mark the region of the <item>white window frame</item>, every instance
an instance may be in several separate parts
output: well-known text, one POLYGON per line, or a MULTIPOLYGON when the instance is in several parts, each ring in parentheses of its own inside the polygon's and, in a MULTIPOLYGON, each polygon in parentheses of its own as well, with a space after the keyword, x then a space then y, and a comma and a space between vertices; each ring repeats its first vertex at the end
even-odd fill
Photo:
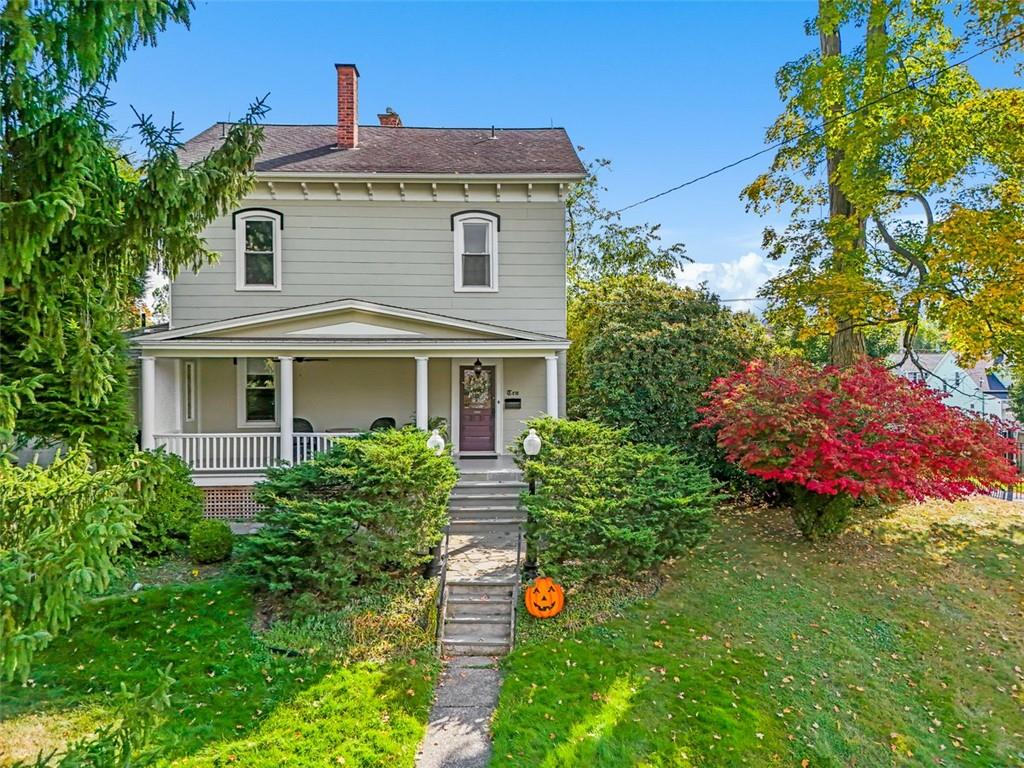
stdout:
POLYGON ((481 212, 470 212, 453 216, 454 244, 454 292, 486 293, 498 291, 498 231, 499 227, 497 216, 481 212), (463 286, 464 223, 486 223, 489 227, 490 265, 490 286, 463 286))
POLYGON ((265 358, 237 358, 236 375, 237 426, 241 428, 248 427, 278 427, 280 408, 279 366, 275 360, 272 364, 274 384, 274 396, 275 415, 273 420, 248 420, 246 406, 246 390, 249 360, 259 360, 265 358))
POLYGON ((236 291, 281 291, 282 261, 282 219, 281 214, 268 210, 253 210, 240 212, 235 217, 236 291), (273 224, 273 241, 274 281, 272 285, 250 285, 245 282, 245 241, 246 223, 252 220, 270 220, 273 224))
POLYGON ((183 412, 185 422, 191 423, 196 421, 197 411, 197 392, 196 387, 197 381, 195 361, 184 361, 183 388, 183 412))

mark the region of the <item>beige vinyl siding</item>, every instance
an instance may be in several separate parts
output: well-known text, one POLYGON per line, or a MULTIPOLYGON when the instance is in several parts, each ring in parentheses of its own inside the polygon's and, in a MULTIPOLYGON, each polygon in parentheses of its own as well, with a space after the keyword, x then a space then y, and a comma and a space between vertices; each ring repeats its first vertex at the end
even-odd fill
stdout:
POLYGON ((524 428, 525 422, 543 413, 546 407, 546 399, 545 362, 543 358, 505 358, 503 365, 504 391, 500 393, 501 409, 499 416, 504 419, 503 430, 504 446, 499 446, 502 450, 507 446, 514 443, 524 428), (509 391, 518 392, 514 397, 520 397, 522 401, 522 410, 507 410, 504 403, 509 391))
POLYGON ((497 203, 406 202, 261 200, 243 203, 239 208, 257 205, 279 211, 284 217, 282 236, 282 291, 255 292, 235 291, 235 238, 230 215, 217 219, 206 231, 207 244, 221 255, 219 262, 195 273, 183 273, 172 283, 172 323, 178 327, 343 298, 355 298, 560 336, 565 336, 564 206, 559 202, 497 203), (494 293, 461 293, 454 291, 452 214, 467 209, 487 210, 500 216, 498 290, 494 293))

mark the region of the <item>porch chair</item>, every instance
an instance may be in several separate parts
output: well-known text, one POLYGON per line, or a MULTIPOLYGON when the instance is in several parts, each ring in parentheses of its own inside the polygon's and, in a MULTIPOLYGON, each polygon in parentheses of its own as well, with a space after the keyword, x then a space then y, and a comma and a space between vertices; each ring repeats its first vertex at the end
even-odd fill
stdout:
POLYGON ((370 424, 370 431, 372 432, 380 430, 392 429, 396 429, 396 420, 391 417, 378 417, 370 424))

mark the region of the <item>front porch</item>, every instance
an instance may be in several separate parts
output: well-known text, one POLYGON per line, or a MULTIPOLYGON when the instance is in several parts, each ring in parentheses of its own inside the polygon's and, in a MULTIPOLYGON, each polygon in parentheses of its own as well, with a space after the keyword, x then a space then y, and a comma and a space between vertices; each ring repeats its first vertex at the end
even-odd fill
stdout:
POLYGON ((140 440, 144 450, 162 446, 185 459, 201 485, 252 485, 269 466, 302 462, 327 449, 332 441, 376 428, 411 426, 424 430, 439 428, 457 456, 500 456, 528 419, 545 413, 559 416, 564 410, 564 340, 398 310, 345 301, 307 310, 269 313, 224 323, 145 335, 134 340, 140 351, 140 440))

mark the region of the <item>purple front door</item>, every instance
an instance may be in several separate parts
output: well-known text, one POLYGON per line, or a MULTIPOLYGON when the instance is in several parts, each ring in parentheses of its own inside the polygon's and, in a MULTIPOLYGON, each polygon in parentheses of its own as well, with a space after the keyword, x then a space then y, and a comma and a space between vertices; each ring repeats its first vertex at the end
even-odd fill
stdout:
POLYGON ((471 366, 461 366, 460 371, 460 436, 459 451, 464 452, 493 452, 495 448, 495 368, 491 366, 483 366, 478 372, 471 366))

